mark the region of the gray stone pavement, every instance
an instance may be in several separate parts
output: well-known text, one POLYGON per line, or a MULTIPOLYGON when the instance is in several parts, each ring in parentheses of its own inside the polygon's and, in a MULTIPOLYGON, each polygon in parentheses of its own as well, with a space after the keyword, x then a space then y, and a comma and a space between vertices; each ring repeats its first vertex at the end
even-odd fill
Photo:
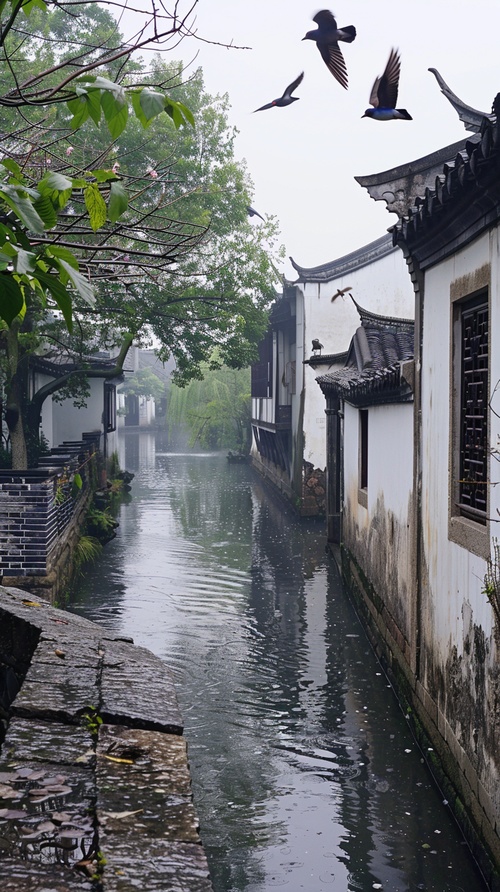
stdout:
POLYGON ((0 587, 0 709, 6 734, 0 752, 0 889, 4 892, 67 892, 74 890, 119 892, 213 892, 192 798, 187 749, 173 681, 167 666, 153 654, 81 618, 53 608, 48 603, 19 589, 0 587))

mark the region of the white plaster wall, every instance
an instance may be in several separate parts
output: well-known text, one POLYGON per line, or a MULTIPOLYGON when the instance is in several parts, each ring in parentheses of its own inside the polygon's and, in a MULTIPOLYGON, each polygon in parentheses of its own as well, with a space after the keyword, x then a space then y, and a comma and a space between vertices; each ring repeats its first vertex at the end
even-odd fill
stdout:
MULTIPOLYGON (((103 395, 103 379, 89 380, 91 394, 87 402, 87 406, 80 409, 75 408, 71 399, 66 400, 61 403, 56 403, 49 398, 44 402, 42 410, 42 431, 49 443, 49 447, 57 446, 65 440, 80 440, 83 432, 98 430, 102 431, 103 395)), ((51 378, 44 376, 39 376, 39 386, 51 380, 51 378)))
MULTIPOLYGON (((305 323, 303 333, 306 357, 312 356, 312 338, 318 338, 324 346, 323 354, 341 353, 347 350, 353 335, 360 324, 359 316, 350 294, 362 308, 377 314, 405 318, 414 318, 414 291, 402 252, 398 249, 365 266, 325 283, 309 283, 304 286, 304 311, 305 323), (331 301, 332 294, 348 286, 352 287, 352 291, 331 301)), ((305 459, 316 467, 324 468, 326 464, 326 450, 325 399, 315 380, 317 376, 333 369, 326 365, 322 368, 305 366, 306 384, 306 395, 304 407, 305 459)))
POLYGON ((403 403, 368 407, 368 478, 366 506, 359 501, 359 410, 348 404, 344 406, 344 457, 345 481, 343 523, 343 540, 349 550, 355 557, 407 641, 411 638, 411 606, 414 583, 412 507, 413 473, 413 403, 403 403))
MULTIPOLYGON (((491 320, 492 383, 500 378, 500 357, 493 332, 498 331, 499 315, 498 267, 498 236, 485 234, 454 256, 426 272, 425 283, 424 329, 422 363, 422 511, 424 555, 428 577, 425 632, 433 639, 433 650, 444 665, 451 646, 456 645, 460 657, 467 632, 464 626, 464 604, 472 607, 474 623, 481 625, 488 635, 492 625, 491 608, 481 591, 486 567, 485 560, 448 539, 450 411, 450 358, 451 328, 450 283, 492 261, 491 320)), ((498 493, 493 486, 490 492, 492 514, 498 502, 498 493)), ((498 468, 492 459, 491 475, 498 480, 498 468)), ((493 427, 498 429, 498 420, 492 416, 493 427)))
POLYGON ((385 508, 396 516, 401 524, 406 526, 408 522, 408 508, 413 486, 413 403, 393 404, 369 407, 368 412, 368 471, 367 508, 360 505, 358 499, 359 467, 359 410, 346 403, 344 407, 344 448, 345 512, 354 517, 361 530, 369 525, 376 511, 378 498, 383 497, 385 508))

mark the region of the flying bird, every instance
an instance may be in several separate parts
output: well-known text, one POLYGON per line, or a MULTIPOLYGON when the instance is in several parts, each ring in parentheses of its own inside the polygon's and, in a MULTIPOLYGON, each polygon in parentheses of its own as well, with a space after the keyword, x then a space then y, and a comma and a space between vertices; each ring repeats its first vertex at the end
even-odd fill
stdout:
POLYGON ((295 101, 298 101, 299 97, 293 96, 291 95, 295 89, 299 86, 302 81, 304 76, 304 72, 301 73, 291 84, 287 86, 281 97, 270 102, 255 110, 255 112, 275 107, 283 107, 291 104, 295 101))
POLYGON ((323 348, 323 344, 320 343, 319 339, 313 339, 312 342, 312 348, 313 352, 320 351, 320 353, 323 348))
POLYGON ((352 290, 352 286, 346 286, 346 287, 342 289, 338 289, 335 294, 333 294, 331 298, 331 302, 333 302, 337 297, 342 296, 342 297, 348 292, 352 290))
POLYGON ((315 41, 319 51, 330 72, 344 88, 348 89, 348 77, 344 59, 338 44, 339 41, 352 42, 356 36, 356 30, 354 26, 347 26, 338 30, 336 21, 332 13, 328 10, 321 10, 313 17, 313 21, 317 24, 319 28, 307 32, 303 40, 309 39, 315 41))
POLYGON ((265 221, 261 214, 252 207, 251 206, 247 206, 247 212, 249 217, 257 216, 265 222, 265 221))
POLYGON ((373 85, 369 101, 373 108, 367 109, 362 117, 367 117, 383 121, 396 119, 413 120, 406 109, 396 109, 400 72, 400 56, 397 50, 392 49, 382 77, 377 77, 373 85))

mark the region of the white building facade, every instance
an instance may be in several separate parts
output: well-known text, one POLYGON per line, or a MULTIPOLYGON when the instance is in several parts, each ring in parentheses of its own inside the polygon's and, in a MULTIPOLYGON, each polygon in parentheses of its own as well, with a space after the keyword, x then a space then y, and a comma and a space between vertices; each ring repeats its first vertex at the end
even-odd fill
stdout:
POLYGON ((353 334, 360 321, 353 298, 369 311, 406 318, 413 313, 413 291, 402 252, 393 245, 391 236, 385 236, 333 262, 311 269, 305 269, 292 262, 298 274, 297 282, 287 284, 272 310, 267 338, 261 346, 261 362, 253 367, 252 388, 252 417, 253 433, 252 460, 257 470, 275 486, 300 515, 325 515, 326 423, 324 399, 316 383, 316 377, 320 372, 342 367, 353 334), (321 345, 321 349, 312 349, 316 339, 321 345))

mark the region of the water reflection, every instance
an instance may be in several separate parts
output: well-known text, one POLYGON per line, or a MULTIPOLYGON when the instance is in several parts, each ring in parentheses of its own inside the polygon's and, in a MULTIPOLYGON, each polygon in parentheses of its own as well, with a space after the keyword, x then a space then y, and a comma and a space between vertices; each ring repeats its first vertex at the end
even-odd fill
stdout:
POLYGON ((322 526, 297 523, 270 499, 246 466, 227 464, 223 456, 173 455, 151 436, 128 434, 123 437, 121 464, 136 473, 130 503, 121 509, 119 534, 75 591, 70 608, 134 638, 166 660, 173 669, 186 726, 196 806, 216 892, 264 892, 279 887, 291 892, 303 889, 326 892, 427 890, 431 892, 473 891, 484 888, 446 807, 433 787, 404 718, 344 594, 334 567, 325 554, 322 526))

